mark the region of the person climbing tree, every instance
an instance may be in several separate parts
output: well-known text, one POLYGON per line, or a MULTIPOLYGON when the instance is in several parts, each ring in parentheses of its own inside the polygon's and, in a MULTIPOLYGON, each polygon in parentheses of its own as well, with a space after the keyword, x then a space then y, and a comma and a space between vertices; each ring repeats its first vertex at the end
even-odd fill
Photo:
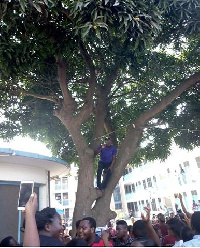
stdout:
POLYGON ((95 152, 95 156, 98 154, 100 154, 100 159, 98 163, 97 178, 97 189, 102 190, 104 190, 106 187, 108 183, 112 173, 112 169, 116 159, 117 151, 116 147, 113 145, 112 144, 111 140, 109 137, 106 139, 106 143, 103 145, 98 146, 98 147, 95 152), (104 182, 101 182, 102 170, 105 174, 103 181, 104 182))

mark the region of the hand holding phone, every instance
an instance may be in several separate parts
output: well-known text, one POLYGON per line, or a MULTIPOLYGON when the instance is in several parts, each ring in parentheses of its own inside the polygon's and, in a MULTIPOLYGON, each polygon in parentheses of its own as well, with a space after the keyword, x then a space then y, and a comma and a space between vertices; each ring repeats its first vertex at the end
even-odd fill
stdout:
POLYGON ((18 210, 25 210, 25 206, 29 199, 32 193, 33 193, 34 183, 33 181, 21 181, 19 194, 18 203, 18 210))

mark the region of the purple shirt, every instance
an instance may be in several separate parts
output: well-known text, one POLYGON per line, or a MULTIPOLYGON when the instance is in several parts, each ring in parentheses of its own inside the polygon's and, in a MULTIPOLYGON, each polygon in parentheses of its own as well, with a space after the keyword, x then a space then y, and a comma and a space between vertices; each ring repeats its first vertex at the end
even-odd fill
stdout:
MULTIPOLYGON (((103 148, 100 153, 100 161, 106 163, 111 163, 113 159, 113 156, 117 154, 117 150, 115 146, 111 145, 111 146, 103 148)), ((100 148, 101 148, 101 146, 97 147, 100 148)))

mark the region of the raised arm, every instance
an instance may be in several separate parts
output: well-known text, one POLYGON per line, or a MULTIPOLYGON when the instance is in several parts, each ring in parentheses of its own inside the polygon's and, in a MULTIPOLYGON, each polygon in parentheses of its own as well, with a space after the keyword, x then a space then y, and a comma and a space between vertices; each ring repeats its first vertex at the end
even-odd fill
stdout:
POLYGON ((183 203, 182 196, 179 192, 178 197, 180 201, 181 207, 184 213, 186 214, 189 219, 191 219, 192 214, 188 212, 183 203))
POLYGON ((146 228, 147 228, 148 236, 154 241, 157 246, 161 246, 160 240, 151 223, 150 218, 150 209, 148 207, 144 207, 145 212, 146 210, 146 215, 145 217, 143 213, 142 212, 141 217, 142 219, 145 224, 146 228))
POLYGON ((100 153, 103 148, 105 148, 105 145, 102 145, 98 146, 98 147, 94 152, 94 156, 95 156, 100 153))
POLYGON ((39 247, 40 245, 39 235, 38 232, 35 218, 35 214, 37 210, 38 206, 37 198, 37 194, 35 193, 31 195, 25 207, 25 229, 23 242, 23 246, 28 247, 39 247))

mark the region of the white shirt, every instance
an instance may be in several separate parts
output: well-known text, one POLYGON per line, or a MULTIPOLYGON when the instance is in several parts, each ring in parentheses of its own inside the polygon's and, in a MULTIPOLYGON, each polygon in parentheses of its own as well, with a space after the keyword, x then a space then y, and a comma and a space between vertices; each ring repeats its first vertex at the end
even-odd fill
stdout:
POLYGON ((182 247, 183 243, 183 240, 178 240, 180 241, 175 241, 175 243, 173 247, 182 247))
POLYGON ((200 247, 200 235, 194 235, 193 239, 189 241, 185 242, 184 242, 182 246, 185 247, 200 247))

